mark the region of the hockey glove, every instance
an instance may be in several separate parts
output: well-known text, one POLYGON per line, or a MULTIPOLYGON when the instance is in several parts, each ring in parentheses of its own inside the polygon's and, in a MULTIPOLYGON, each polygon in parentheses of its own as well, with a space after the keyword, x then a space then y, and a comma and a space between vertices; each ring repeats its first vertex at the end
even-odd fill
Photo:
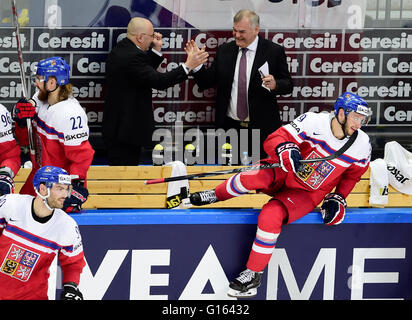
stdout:
POLYGON ((27 123, 27 119, 33 119, 36 113, 36 109, 34 105, 29 101, 24 98, 20 98, 14 107, 12 111, 12 118, 19 126, 23 128, 26 127, 27 123))
POLYGON ((296 173, 298 171, 301 164, 300 161, 302 158, 300 151, 298 147, 295 143, 291 142, 284 142, 277 146, 275 151, 279 158, 281 168, 286 172, 292 172, 296 173))
POLYGON ((335 225, 340 224, 343 220, 345 215, 346 201, 340 194, 334 193, 329 193, 325 198, 323 203, 321 207, 321 212, 323 220, 326 225, 335 225))
POLYGON ((83 186, 84 182, 81 180, 75 180, 73 181, 72 182, 72 190, 71 195, 67 198, 65 199, 63 207, 63 210, 68 213, 76 213, 80 212, 82 208, 82 204, 87 200, 89 193, 87 189, 83 186))
POLYGON ((1 172, 0 173, 0 195, 2 195, 14 193, 14 188, 15 188, 13 179, 7 173, 1 172))
POLYGON ((60 297, 60 300, 83 300, 83 296, 82 294, 77 287, 77 284, 73 282, 68 282, 64 284, 63 285, 63 290, 60 297))

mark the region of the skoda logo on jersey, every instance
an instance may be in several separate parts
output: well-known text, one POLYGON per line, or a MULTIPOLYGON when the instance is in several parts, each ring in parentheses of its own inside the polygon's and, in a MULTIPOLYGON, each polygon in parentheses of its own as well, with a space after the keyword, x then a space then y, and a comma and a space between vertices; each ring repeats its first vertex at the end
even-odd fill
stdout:
POLYGON ((65 136, 65 140, 68 141, 75 139, 78 139, 83 138, 88 136, 88 133, 86 132, 81 132, 83 133, 73 134, 68 134, 65 136))

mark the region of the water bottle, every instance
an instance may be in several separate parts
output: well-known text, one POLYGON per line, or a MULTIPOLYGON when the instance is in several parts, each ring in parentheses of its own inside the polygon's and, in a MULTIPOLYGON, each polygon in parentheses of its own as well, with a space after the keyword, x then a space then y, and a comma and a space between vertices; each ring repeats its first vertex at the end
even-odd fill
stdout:
POLYGON ((248 152, 246 151, 245 150, 242 154, 242 156, 241 161, 242 165, 247 166, 251 163, 250 162, 248 155, 248 152))
POLYGON ((192 144, 188 144, 185 146, 184 157, 184 162, 186 166, 193 165, 195 161, 196 153, 196 149, 194 145, 192 144))
POLYGON ((232 164, 232 147, 229 143, 225 143, 224 145, 223 143, 221 150, 221 154, 223 161, 223 165, 231 166, 232 164))
POLYGON ((153 150, 152 155, 153 166, 161 166, 163 165, 164 155, 164 147, 160 144, 156 144, 153 150))

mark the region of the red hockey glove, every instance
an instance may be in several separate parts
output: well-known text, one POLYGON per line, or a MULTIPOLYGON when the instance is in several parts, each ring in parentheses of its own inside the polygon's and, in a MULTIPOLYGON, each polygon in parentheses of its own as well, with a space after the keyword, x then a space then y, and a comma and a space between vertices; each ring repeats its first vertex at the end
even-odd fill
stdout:
POLYGON ((292 172, 296 173, 298 171, 301 164, 300 161, 302 158, 300 151, 298 147, 295 143, 291 142, 285 142, 278 145, 275 150, 279 158, 281 168, 286 172, 292 172))
POLYGON ((339 224, 344 220, 346 204, 346 200, 339 194, 335 193, 329 193, 325 198, 323 203, 321 207, 321 212, 323 220, 326 225, 335 225, 339 224))
POLYGON ((14 107, 12 111, 12 117, 15 122, 21 127, 26 127, 27 123, 27 119, 33 119, 36 113, 36 109, 31 102, 28 101, 24 98, 20 98, 14 107))
POLYGON ((76 180, 72 181, 72 191, 70 196, 65 199, 63 206, 63 210, 68 213, 76 213, 80 212, 82 208, 82 204, 87 200, 89 193, 87 189, 83 185, 83 181, 79 180, 76 180))

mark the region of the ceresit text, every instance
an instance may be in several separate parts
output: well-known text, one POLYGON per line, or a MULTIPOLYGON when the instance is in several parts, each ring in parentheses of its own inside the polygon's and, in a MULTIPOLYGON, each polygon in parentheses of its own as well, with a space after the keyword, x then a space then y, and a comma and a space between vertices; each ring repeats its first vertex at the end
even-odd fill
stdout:
MULTIPOLYGON (((0 58, 0 72, 3 73, 19 73, 20 71, 20 67, 19 62, 15 61, 10 62, 10 58, 8 57, 4 57, 0 58)), ((33 62, 25 61, 23 64, 24 71, 29 73, 34 71, 37 64, 37 62, 33 62)))
POLYGON ((104 35, 96 32, 92 32, 90 36, 81 37, 75 36, 72 37, 68 36, 56 37, 58 36, 53 36, 48 32, 44 32, 39 35, 37 40, 38 44, 41 48, 50 48, 54 49, 61 48, 71 48, 76 49, 80 48, 84 49, 91 48, 97 48, 102 49, 104 44, 106 40, 104 35))
POLYGON ((297 49, 304 48, 309 49, 313 48, 318 49, 324 48, 331 49, 337 49, 338 38, 336 34, 331 34, 328 32, 324 32, 323 36, 319 36, 315 38, 309 37, 285 37, 285 34, 281 33, 277 33, 273 36, 272 41, 273 42, 283 46, 286 49, 290 49, 294 48, 297 49))
MULTIPOLYGON (((17 48, 17 43, 15 35, 15 32, 13 32, 11 36, 0 37, 0 48, 17 48)), ((25 34, 20 33, 21 48, 22 47, 23 49, 26 45, 27 38, 26 38, 25 34)))
POLYGON ((361 61, 352 62, 348 61, 332 61, 334 62, 327 61, 323 61, 321 57, 313 58, 310 64, 310 70, 315 73, 340 73, 338 72, 347 73, 373 73, 375 68, 376 64, 375 60, 373 58, 363 57, 361 61))
POLYGON ((179 122, 185 122, 189 123, 198 122, 213 122, 215 118, 215 114, 214 110, 211 106, 207 106, 204 111, 197 111, 199 112, 191 111, 176 111, 178 112, 170 111, 165 111, 165 107, 159 107, 154 110, 154 118, 157 123, 164 123, 162 122, 170 123, 178 121, 179 122))
POLYGON ((408 34, 404 32, 402 32, 399 37, 392 37, 394 38, 386 37, 366 37, 359 33, 355 33, 350 35, 348 43, 351 48, 357 49, 361 48, 362 49, 391 49, 389 48, 396 49, 401 49, 412 48, 412 34, 408 34))
POLYGON ((411 86, 409 82, 398 81, 397 85, 390 86, 380 85, 382 86, 374 85, 369 86, 365 85, 359 86, 357 82, 356 81, 348 83, 345 91, 356 92, 359 96, 364 97, 375 97, 375 96, 383 98, 386 97, 394 97, 403 98, 410 97, 411 91, 411 86))

